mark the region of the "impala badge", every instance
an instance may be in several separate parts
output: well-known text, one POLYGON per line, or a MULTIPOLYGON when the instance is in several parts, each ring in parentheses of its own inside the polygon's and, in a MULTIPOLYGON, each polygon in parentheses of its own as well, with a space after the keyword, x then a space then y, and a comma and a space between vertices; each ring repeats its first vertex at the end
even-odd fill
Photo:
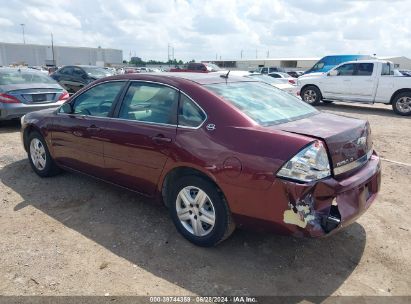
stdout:
POLYGON ((207 130, 211 131, 215 130, 216 127, 215 124, 208 124, 206 127, 207 130))

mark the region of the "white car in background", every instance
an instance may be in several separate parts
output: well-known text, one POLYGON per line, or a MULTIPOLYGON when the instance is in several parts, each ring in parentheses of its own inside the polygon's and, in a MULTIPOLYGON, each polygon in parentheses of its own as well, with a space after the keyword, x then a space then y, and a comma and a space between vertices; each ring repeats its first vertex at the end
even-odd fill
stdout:
MULTIPOLYGON (((230 71, 230 75, 232 75, 246 77, 259 80, 260 81, 269 84, 290 94, 296 96, 298 96, 299 91, 297 86, 269 76, 265 74, 257 73, 251 73, 247 71, 230 71)), ((226 72, 223 73, 226 74, 226 72)))
POLYGON ((292 77, 292 76, 287 73, 279 72, 274 72, 272 73, 268 73, 267 75, 273 78, 278 79, 283 82, 287 82, 291 84, 296 85, 297 83, 297 78, 292 77))
POLYGON ((304 75, 298 78, 298 86, 300 90, 301 98, 306 102, 312 105, 317 105, 322 101, 327 104, 336 101, 366 103, 370 104, 377 103, 391 104, 395 113, 400 115, 411 116, 411 77, 397 76, 394 69, 394 65, 390 62, 381 60, 361 60, 345 62, 335 67, 326 73, 318 74, 310 74, 304 75))

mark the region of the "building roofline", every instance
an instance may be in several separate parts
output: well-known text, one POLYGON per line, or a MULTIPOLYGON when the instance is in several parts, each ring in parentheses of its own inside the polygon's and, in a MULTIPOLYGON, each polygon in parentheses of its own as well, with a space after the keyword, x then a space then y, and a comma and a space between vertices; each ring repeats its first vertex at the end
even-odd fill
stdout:
MULTIPOLYGON (((47 47, 51 47, 51 45, 47 44, 33 44, 25 43, 27 44, 21 43, 16 43, 4 42, 0 42, 0 45, 7 45, 24 46, 31 47, 29 46, 47 47)), ((99 47, 93 47, 75 46, 56 45, 54 45, 55 49, 56 47, 61 48, 73 48, 92 49, 99 49, 99 47)), ((108 48, 104 48, 102 46, 100 49, 108 50, 123 51, 120 49, 108 48)))

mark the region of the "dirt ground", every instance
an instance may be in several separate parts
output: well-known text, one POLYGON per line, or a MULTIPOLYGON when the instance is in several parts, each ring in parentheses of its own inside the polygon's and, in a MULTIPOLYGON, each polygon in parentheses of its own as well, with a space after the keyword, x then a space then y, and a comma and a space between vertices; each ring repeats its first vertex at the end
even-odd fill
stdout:
POLYGON ((41 179, 33 173, 21 144, 18 121, 4 124, 0 127, 0 295, 254 295, 328 296, 333 295, 411 295, 411 227, 410 223, 411 211, 409 199, 411 195, 411 119, 394 115, 388 106, 363 106, 344 104, 320 106, 325 111, 370 120, 376 149, 384 159, 383 164, 382 190, 374 205, 355 223, 332 237, 321 239, 301 239, 237 230, 232 237, 215 248, 200 248, 190 244, 177 233, 164 207, 155 204, 133 193, 81 175, 66 173, 53 178, 41 179), (397 164, 388 160, 406 163, 397 164))

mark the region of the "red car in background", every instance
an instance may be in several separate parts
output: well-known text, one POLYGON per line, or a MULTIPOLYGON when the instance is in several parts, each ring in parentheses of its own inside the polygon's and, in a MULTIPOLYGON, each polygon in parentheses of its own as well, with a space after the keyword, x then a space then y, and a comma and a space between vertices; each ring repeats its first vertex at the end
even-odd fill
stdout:
POLYGON ((333 233, 354 221, 372 204, 379 190, 381 172, 379 158, 373 148, 369 124, 365 121, 320 112, 302 101, 265 83, 242 77, 205 73, 122 74, 98 80, 73 95, 59 110, 47 110, 30 113, 22 117, 22 138, 32 169, 41 177, 51 176, 64 169, 80 172, 117 184, 150 197, 162 199, 168 208, 177 230, 190 241, 201 246, 212 246, 228 237, 236 226, 241 226, 297 236, 322 236, 333 233))
POLYGON ((178 68, 170 69, 170 72, 188 72, 205 73, 221 71, 221 70, 217 65, 210 63, 199 63, 191 62, 182 68, 178 68))

